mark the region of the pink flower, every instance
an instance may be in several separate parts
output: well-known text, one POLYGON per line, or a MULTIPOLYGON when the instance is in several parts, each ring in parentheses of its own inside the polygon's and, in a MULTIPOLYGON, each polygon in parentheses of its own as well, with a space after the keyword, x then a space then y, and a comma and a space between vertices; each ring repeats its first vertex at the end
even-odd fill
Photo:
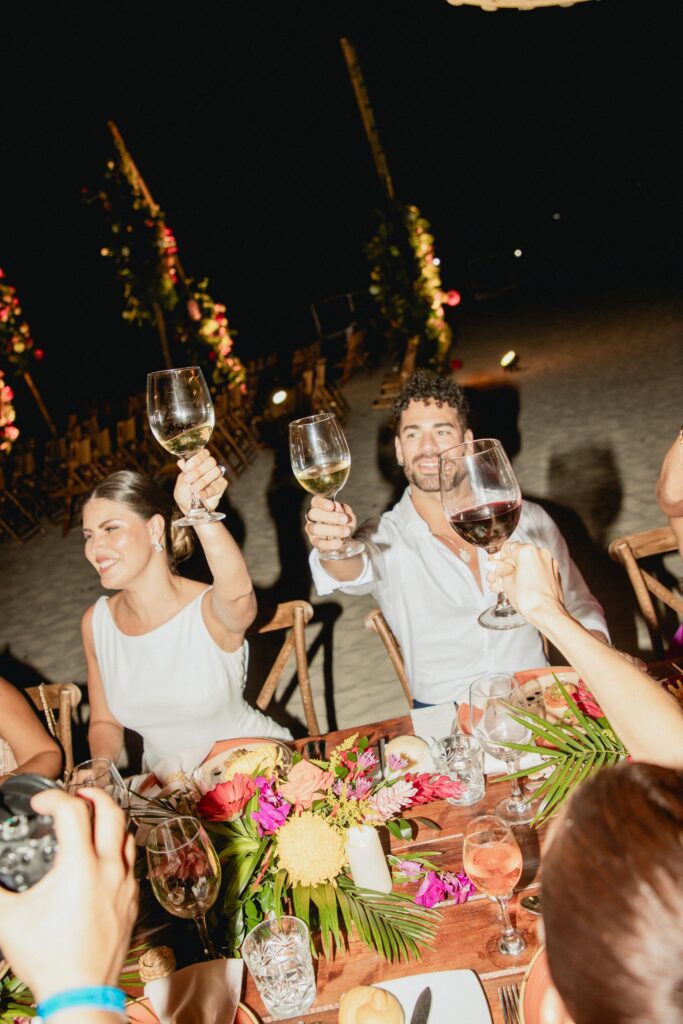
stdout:
POLYGON ((446 891, 445 885, 437 873, 429 870, 420 886, 414 900, 416 904, 429 908, 444 900, 446 891))
POLYGON ((415 775, 408 773, 404 778, 415 787, 415 793, 411 806, 427 803, 436 800, 459 796, 463 790, 462 783, 450 779, 446 776, 435 774, 424 773, 415 775))
POLYGON ((408 759, 392 753, 388 756, 388 766, 391 772, 399 772, 406 768, 408 764, 408 759))
POLYGON ((458 904, 465 903, 475 891, 475 886, 464 872, 457 873, 447 872, 442 872, 441 877, 447 894, 458 904))
POLYGON ((422 873, 422 866, 419 861, 405 860, 399 860, 395 865, 395 869, 397 873, 405 876, 410 879, 417 879, 422 873))
POLYGON ((377 817, 382 821, 386 821, 397 815, 404 809, 412 805, 416 789, 407 779, 400 779, 394 785, 377 790, 369 799, 371 807, 377 817))
POLYGON ((581 679, 579 679, 577 690, 573 697, 574 701, 580 710, 586 715, 593 718, 599 719, 604 717, 604 713, 589 690, 581 679))
POLYGON ((287 803, 274 788, 273 781, 262 776, 257 776, 254 781, 259 792, 259 808, 251 814, 252 819, 256 822, 260 836, 273 834, 279 829, 286 819, 291 809, 291 804, 287 803))
POLYGON ((365 770, 374 768, 377 764, 378 760, 374 753, 371 750, 367 749, 358 756, 357 764, 358 768, 365 770))
POLYGON ((334 782, 334 776, 332 772, 323 770, 309 761, 303 759, 289 770, 286 782, 280 786, 280 794, 298 810, 306 810, 310 808, 314 800, 321 799, 334 782))
POLYGON ((231 821, 236 819, 256 791, 256 784, 250 776, 242 773, 236 773, 230 781, 218 784, 215 788, 204 795, 197 805, 199 815, 209 821, 231 821))

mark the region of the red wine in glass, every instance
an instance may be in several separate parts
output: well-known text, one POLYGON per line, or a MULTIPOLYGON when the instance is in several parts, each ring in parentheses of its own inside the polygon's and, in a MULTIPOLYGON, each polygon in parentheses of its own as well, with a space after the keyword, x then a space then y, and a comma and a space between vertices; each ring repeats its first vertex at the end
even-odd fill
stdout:
POLYGON ((451 516, 450 521, 452 527, 461 538, 467 542, 484 548, 489 552, 497 551, 516 529, 521 515, 521 502, 509 501, 493 501, 487 504, 466 509, 451 516))
MULTIPOLYGON (((464 540, 491 553, 497 552, 516 529, 520 518, 522 501, 521 492, 506 454, 498 440, 489 438, 464 442, 441 453, 439 463, 441 500, 445 515, 455 532, 464 540)), ((513 628, 525 624, 525 620, 510 604, 503 590, 499 590, 496 604, 482 612, 478 620, 483 627, 499 630, 513 628)))

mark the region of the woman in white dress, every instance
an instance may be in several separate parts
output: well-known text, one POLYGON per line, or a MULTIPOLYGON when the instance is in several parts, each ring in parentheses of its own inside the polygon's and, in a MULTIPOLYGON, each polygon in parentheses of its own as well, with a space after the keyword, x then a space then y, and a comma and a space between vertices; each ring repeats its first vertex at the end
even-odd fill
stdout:
MULTIPOLYGON (((121 470, 96 486, 82 509, 86 557, 99 574, 103 588, 117 592, 112 598, 102 597, 83 615, 82 632, 87 663, 90 710, 89 741, 92 757, 103 756, 118 761, 123 747, 124 726, 138 732, 144 740, 143 767, 150 770, 165 758, 192 748, 199 764, 215 741, 242 736, 267 736, 290 738, 288 731, 248 705, 243 698, 248 650, 244 633, 255 617, 256 602, 249 573, 237 544, 220 521, 195 527, 213 577, 212 586, 178 576, 174 571, 176 556, 187 553, 188 531, 172 527, 173 504, 167 494, 150 479, 138 473, 121 470)), ((184 515, 190 508, 192 490, 213 510, 227 487, 221 469, 205 449, 187 461, 181 460, 173 498, 184 515)))

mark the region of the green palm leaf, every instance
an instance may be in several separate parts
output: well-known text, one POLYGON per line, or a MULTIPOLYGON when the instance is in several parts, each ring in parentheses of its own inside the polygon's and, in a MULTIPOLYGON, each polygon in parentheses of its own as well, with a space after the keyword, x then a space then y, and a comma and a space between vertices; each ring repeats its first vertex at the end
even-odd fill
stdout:
POLYGON ((528 728, 534 738, 553 744, 554 750, 529 744, 505 744, 509 748, 523 752, 542 753, 543 759, 538 765, 503 776, 496 782, 537 774, 551 769, 550 773, 534 794, 534 798, 541 798, 539 810, 531 823, 534 827, 543 824, 555 813, 572 790, 592 774, 606 765, 612 765, 627 756, 628 752, 605 719, 595 719, 585 715, 577 705, 556 675, 555 680, 570 712, 576 720, 576 725, 563 721, 549 722, 529 710, 511 706, 511 718, 528 728))

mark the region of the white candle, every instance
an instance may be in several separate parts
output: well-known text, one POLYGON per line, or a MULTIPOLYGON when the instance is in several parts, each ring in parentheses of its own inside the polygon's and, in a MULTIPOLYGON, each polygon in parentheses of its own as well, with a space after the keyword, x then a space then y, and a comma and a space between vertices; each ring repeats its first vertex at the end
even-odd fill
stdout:
POLYGON ((392 891, 392 879, 377 831, 373 826, 361 825, 348 828, 345 850, 353 880, 358 887, 388 893, 392 891))

